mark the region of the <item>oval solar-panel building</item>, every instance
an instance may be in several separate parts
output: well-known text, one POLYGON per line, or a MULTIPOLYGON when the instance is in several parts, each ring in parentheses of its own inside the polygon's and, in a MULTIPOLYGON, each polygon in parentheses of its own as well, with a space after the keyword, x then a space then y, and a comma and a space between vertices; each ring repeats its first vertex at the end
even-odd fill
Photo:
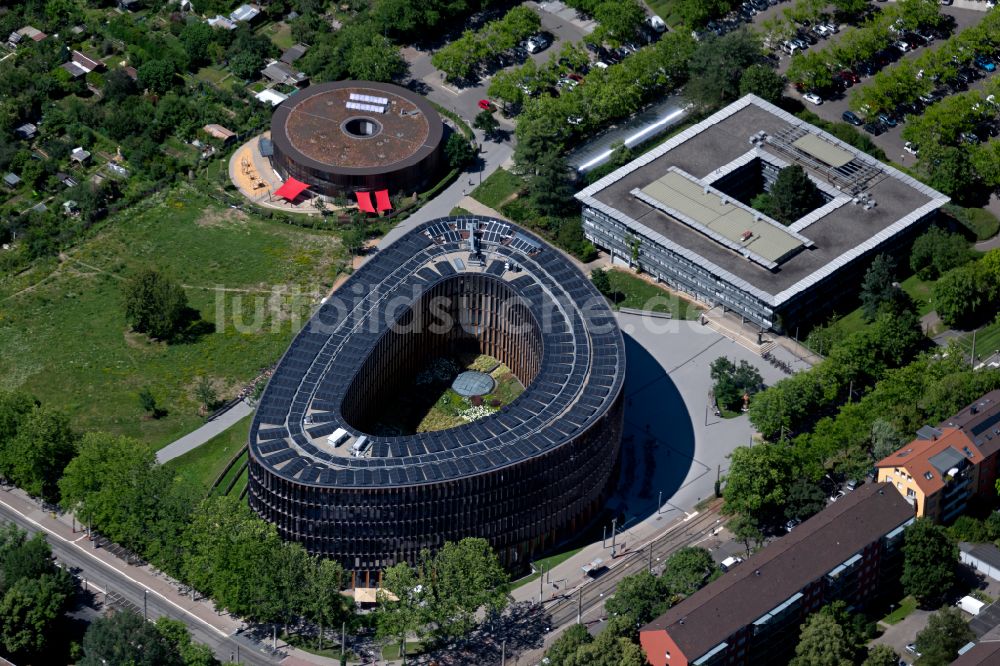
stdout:
POLYGON ((399 86, 385 83, 361 81, 339 81, 311 86, 281 103, 272 115, 271 138, 273 146, 272 165, 283 178, 293 177, 309 185, 312 192, 327 196, 342 196, 361 190, 388 189, 391 194, 419 192, 432 184, 440 174, 443 163, 444 126, 437 111, 424 97, 399 86))
MULTIPOLYGON (((597 517, 614 486, 621 442, 625 353, 622 334, 604 298, 564 255, 512 224, 487 217, 445 217, 419 226, 371 258, 314 314, 282 358, 259 402, 250 432, 248 497, 252 509, 276 526, 283 537, 301 543, 309 552, 335 558, 364 585, 385 568, 400 562, 416 562, 419 553, 471 535, 486 538, 511 570, 523 569, 529 560, 583 530, 597 517), (506 405, 479 403, 461 423, 435 431, 381 432, 376 425, 399 409, 401 391, 438 359, 465 353, 486 355, 506 367, 525 389, 506 405)), ((468 393, 493 390, 492 383, 467 372, 460 376, 468 393)))

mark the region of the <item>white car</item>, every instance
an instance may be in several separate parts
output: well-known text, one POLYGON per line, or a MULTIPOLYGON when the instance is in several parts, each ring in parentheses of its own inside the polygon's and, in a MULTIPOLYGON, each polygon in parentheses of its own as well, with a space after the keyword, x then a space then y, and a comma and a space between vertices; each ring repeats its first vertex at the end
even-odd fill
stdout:
POLYGON ((803 94, 803 99, 815 105, 821 105, 823 102, 822 98, 814 92, 808 92, 803 94))
POLYGON ((908 141, 904 144, 904 150, 914 156, 918 156, 918 149, 912 142, 908 141))

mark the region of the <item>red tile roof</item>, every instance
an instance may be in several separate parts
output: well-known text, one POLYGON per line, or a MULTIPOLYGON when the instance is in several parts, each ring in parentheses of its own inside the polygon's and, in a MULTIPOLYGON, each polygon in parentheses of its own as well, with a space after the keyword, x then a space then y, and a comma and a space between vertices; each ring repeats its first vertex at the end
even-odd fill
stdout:
POLYGON ((944 428, 940 438, 927 440, 916 439, 875 464, 879 468, 903 468, 926 495, 931 495, 941 490, 945 484, 942 474, 932 463, 930 459, 950 448, 957 452, 976 466, 983 461, 984 457, 981 451, 964 431, 954 428, 944 428))

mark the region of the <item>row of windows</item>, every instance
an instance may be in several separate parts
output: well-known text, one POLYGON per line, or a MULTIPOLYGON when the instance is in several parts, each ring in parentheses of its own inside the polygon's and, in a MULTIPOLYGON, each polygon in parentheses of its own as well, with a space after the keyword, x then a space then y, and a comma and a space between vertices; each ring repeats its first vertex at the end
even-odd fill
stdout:
POLYGON ((309 551, 337 558, 347 569, 374 570, 386 559, 415 562, 422 548, 437 548, 446 540, 457 540, 467 535, 487 538, 509 566, 524 562, 554 543, 575 533, 597 515, 607 498, 618 460, 622 422, 622 399, 620 394, 607 413, 576 439, 544 455, 510 467, 441 484, 429 484, 401 489, 394 488, 350 489, 304 486, 273 475, 253 459, 249 467, 250 505, 267 521, 274 523, 284 538, 301 542, 309 551))

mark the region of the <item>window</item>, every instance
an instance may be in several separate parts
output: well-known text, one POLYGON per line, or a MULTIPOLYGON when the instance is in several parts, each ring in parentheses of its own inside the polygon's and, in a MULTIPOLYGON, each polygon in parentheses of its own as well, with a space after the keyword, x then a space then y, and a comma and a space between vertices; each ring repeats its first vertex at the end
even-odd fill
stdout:
POLYGON ((909 498, 913 498, 916 494, 914 490, 910 488, 908 488, 906 492, 906 496, 909 498))

